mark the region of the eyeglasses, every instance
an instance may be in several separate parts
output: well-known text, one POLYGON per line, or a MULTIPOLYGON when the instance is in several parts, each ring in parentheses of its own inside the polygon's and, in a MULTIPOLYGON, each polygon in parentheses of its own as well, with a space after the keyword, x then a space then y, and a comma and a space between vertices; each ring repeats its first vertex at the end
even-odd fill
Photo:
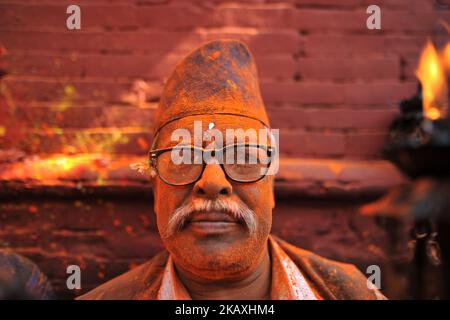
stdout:
POLYGON ((196 182, 201 178, 209 159, 214 159, 221 167, 227 178, 234 181, 244 183, 250 183, 259 181, 266 175, 269 169, 275 149, 274 147, 254 144, 233 144, 217 149, 207 150, 199 147, 191 146, 179 146, 168 148, 152 150, 149 153, 149 159, 150 165, 164 182, 170 185, 177 186, 189 185, 196 182))

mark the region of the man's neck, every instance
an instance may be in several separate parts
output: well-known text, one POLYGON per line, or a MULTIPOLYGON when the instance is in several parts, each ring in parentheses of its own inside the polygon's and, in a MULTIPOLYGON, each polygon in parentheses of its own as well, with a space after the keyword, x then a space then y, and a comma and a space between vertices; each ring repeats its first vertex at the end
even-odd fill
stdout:
POLYGON ((246 299, 251 300, 266 300, 270 299, 271 283, 271 262, 268 248, 267 247, 254 272, 238 280, 226 282, 227 281, 214 282, 202 280, 186 271, 176 267, 178 275, 193 299, 198 300, 242 300, 246 299))

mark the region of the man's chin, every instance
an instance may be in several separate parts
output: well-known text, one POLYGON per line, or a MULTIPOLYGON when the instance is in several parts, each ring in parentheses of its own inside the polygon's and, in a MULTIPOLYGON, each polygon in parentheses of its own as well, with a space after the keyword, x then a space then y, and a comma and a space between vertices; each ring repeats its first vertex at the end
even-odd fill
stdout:
POLYGON ((197 236, 197 233, 187 229, 181 232, 166 244, 174 258, 175 262, 187 271, 191 273, 206 279, 216 280, 233 278, 236 275, 241 274, 251 267, 255 260, 258 260, 259 252, 258 240, 251 236, 246 232, 224 233, 219 233, 197 236))
POLYGON ((195 252, 204 257, 213 257, 219 255, 226 254, 228 255, 251 243, 255 243, 256 239, 250 235, 243 225, 235 223, 213 223, 213 224, 205 222, 206 223, 191 223, 175 236, 174 237, 172 243, 177 243, 181 245, 181 250, 189 254, 195 252))

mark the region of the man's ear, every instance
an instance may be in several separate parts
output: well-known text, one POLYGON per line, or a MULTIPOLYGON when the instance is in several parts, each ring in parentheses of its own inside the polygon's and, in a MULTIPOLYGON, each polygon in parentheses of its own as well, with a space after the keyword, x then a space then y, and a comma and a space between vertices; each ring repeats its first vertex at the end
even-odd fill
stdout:
POLYGON ((155 184, 155 179, 156 181, 157 175, 156 170, 154 168, 150 167, 148 170, 148 175, 150 184, 152 187, 153 188, 155 184))
POLYGON ((157 176, 156 171, 152 168, 150 168, 148 173, 150 185, 152 189, 153 199, 153 210, 155 214, 158 212, 157 190, 157 181, 156 183, 157 176))

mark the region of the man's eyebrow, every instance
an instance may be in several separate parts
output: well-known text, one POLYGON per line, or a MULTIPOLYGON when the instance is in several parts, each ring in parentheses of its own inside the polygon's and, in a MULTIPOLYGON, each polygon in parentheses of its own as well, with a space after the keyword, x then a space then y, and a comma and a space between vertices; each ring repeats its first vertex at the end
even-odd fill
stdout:
MULTIPOLYGON (((233 146, 237 147, 244 146, 256 146, 269 148, 273 148, 272 144, 268 143, 238 143, 234 142, 236 143, 225 144, 216 148, 211 148, 210 150, 225 149, 233 146)), ((209 145, 202 146, 204 147, 200 147, 190 144, 184 144, 180 143, 180 144, 173 145, 169 145, 164 147, 157 148, 156 150, 166 149, 187 148, 185 147, 201 149, 208 151, 208 149, 204 149, 209 145)))
POLYGON ((180 143, 178 144, 177 144, 173 146, 170 147, 173 148, 182 148, 189 147, 193 147, 195 146, 189 143, 180 143))
POLYGON ((158 149, 162 149, 182 147, 188 147, 197 148, 200 146, 196 146, 193 142, 181 142, 171 141, 173 142, 169 142, 166 144, 161 145, 158 149))
POLYGON ((162 146, 161 146, 156 149, 165 149, 187 147, 195 147, 191 144, 187 143, 171 143, 173 144, 169 144, 162 146))

